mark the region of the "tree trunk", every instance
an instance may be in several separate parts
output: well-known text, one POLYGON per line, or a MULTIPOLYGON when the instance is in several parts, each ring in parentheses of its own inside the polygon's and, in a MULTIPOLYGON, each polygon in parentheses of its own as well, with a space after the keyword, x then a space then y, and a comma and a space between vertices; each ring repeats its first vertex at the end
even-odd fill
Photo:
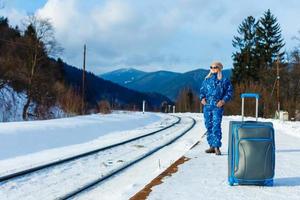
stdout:
POLYGON ((33 78, 35 73, 35 69, 37 64, 37 46, 35 46, 35 50, 34 52, 32 64, 31 68, 31 72, 28 83, 28 87, 27 91, 28 95, 27 101, 23 108, 23 112, 22 114, 23 120, 27 121, 28 119, 28 109, 31 102, 32 93, 31 92, 33 82, 33 78))
POLYGON ((28 119, 28 109, 31 102, 31 98, 30 95, 29 95, 25 105, 24 105, 23 109, 23 113, 22 114, 23 120, 27 121, 28 119))

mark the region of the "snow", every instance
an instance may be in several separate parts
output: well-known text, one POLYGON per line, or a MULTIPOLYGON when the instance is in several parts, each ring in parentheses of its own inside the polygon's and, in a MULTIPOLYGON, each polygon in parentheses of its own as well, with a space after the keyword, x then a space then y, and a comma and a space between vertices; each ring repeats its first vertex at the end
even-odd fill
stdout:
POLYGON ((135 159, 140 157, 157 146, 163 144, 168 141, 179 133, 178 129, 184 129, 180 126, 176 126, 147 138, 143 138, 133 142, 108 150, 101 152, 95 155, 92 155, 83 159, 73 161, 65 165, 61 165, 47 170, 43 173, 37 173, 29 177, 22 177, 16 181, 12 181, 2 186, 2 191, 10 190, 9 198, 17 199, 21 198, 36 199, 37 197, 43 199, 56 199, 62 196, 67 192, 86 184, 97 178, 114 171, 116 169, 120 168, 125 164, 135 159), (72 177, 72 181, 70 181, 70 177, 72 177), (38 195, 31 195, 36 194, 38 195))
MULTIPOLYGON (((154 178, 160 174, 179 158, 187 152, 199 139, 199 130, 201 124, 197 123, 194 128, 174 143, 166 147, 142 161, 132 166, 132 167, 117 175, 113 178, 103 183, 98 187, 88 193, 79 196, 74 199, 86 200, 87 199, 99 199, 100 195, 102 200, 119 200, 128 199, 140 190, 154 178)), ((191 120, 185 119, 183 117, 182 121, 183 120, 187 122, 191 125, 191 120)), ((195 116, 196 119, 199 123, 199 117, 195 116)))
MULTIPOLYGON (((8 122, 19 121, 23 121, 22 114, 24 105, 25 105, 27 97, 26 92, 16 92, 13 88, 8 85, 4 85, 0 90, 0 122, 8 122)), ((58 118, 67 117, 68 115, 63 111, 59 105, 53 105, 49 110, 49 117, 54 118, 58 118)), ((36 106, 36 102, 32 102, 29 107, 29 112, 33 113, 36 106)), ((35 120, 33 116, 28 118, 30 119, 28 120, 35 120)))
MULTIPOLYGON (((227 132, 230 120, 239 120, 241 117, 225 117, 222 124, 223 132, 223 145, 221 149, 223 156, 216 157, 215 155, 203 153, 208 146, 205 141, 198 145, 193 149, 186 153, 185 156, 192 159, 179 166, 179 171, 170 177, 166 177, 163 184, 154 187, 148 198, 149 200, 164 199, 231 199, 261 199, 265 200, 284 199, 300 199, 300 138, 296 138, 300 136, 300 122, 281 122, 277 120, 263 120, 273 122, 275 128, 276 138, 276 157, 274 187, 244 186, 229 186, 227 180, 227 132)), ((254 118, 247 118, 252 120, 254 118)))
POLYGON ((23 92, 18 93, 13 90, 10 86, 4 85, 0 90, 0 121, 2 122, 15 121, 21 121, 22 119, 22 112, 23 106, 25 103, 26 98, 26 94, 23 92))
MULTIPOLYGON (((225 116, 222 123, 223 137, 222 156, 217 156, 210 154, 205 154, 204 150, 208 147, 205 138, 201 138, 205 130, 202 114, 188 113, 179 113, 175 115, 182 116, 182 122, 169 130, 150 138, 145 138, 130 144, 119 147, 82 160, 75 161, 66 165, 42 173, 38 173, 30 177, 24 177, 7 184, 0 184, 0 199, 52 199, 78 185, 88 182, 122 165, 136 157, 140 156, 158 144, 162 144, 174 137, 191 125, 191 117, 195 118, 197 122, 194 128, 177 141, 102 183, 89 192, 76 197, 75 199, 102 199, 107 200, 128 199, 139 191, 183 155, 191 159, 179 166, 178 172, 169 177, 165 177, 162 184, 153 187, 148 199, 178 199, 182 200, 197 199, 262 199, 266 200, 281 199, 300 199, 300 122, 284 122, 277 120, 260 118, 259 121, 273 121, 276 137, 276 157, 274 187, 246 186, 229 186, 227 182, 227 139, 229 120, 240 120, 241 116, 225 116), (199 139, 200 143, 196 147, 190 149, 199 139)), ((32 166, 51 161, 118 142, 144 134, 168 125, 174 122, 176 118, 170 115, 154 113, 125 112, 115 112, 108 115, 92 115, 62 119, 32 122, 4 123, 0 125, 0 145, 5 145, 4 138, 10 136, 9 142, 15 144, 14 140, 20 136, 24 141, 27 135, 30 139, 29 144, 39 144, 43 135, 47 136, 45 144, 57 142, 57 136, 66 142, 60 146, 32 151, 30 145, 24 146, 23 150, 28 152, 17 157, 13 156, 9 159, 0 160, 0 175, 2 175, 32 166)), ((14 152, 12 147, 7 153, 14 152)), ((245 120, 256 120, 250 117, 245 120)))
POLYGON ((109 133, 133 129, 144 126, 146 125, 160 120, 162 118, 158 114, 148 113, 143 114, 139 112, 118 112, 108 115, 95 114, 91 115, 49 120, 26 122, 18 122, 0 123, 0 144, 1 148, 0 155, 0 160, 37 152, 47 149, 56 148, 71 145, 87 142, 97 138, 102 135, 109 133))

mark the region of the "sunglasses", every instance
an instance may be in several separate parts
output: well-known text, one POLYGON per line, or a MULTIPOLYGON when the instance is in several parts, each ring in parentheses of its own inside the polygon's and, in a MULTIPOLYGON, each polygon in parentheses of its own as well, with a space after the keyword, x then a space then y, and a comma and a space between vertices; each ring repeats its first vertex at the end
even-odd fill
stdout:
POLYGON ((210 66, 210 69, 218 69, 218 67, 216 66, 210 66))

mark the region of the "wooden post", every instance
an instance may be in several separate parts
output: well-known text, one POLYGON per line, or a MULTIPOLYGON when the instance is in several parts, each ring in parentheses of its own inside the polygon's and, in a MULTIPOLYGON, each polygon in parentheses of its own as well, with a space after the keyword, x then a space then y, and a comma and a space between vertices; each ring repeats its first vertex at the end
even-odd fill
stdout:
POLYGON ((86 57, 86 44, 84 44, 84 48, 83 61, 83 67, 82 82, 82 114, 85 114, 85 73, 86 57))

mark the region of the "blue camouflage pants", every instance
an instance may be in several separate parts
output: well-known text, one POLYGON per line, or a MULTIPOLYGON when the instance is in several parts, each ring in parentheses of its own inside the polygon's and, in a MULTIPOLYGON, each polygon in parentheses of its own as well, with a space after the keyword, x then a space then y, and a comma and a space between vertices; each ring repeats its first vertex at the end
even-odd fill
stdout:
POLYGON ((211 105, 205 105, 204 108, 204 114, 205 124, 207 131, 207 140, 210 147, 221 147, 222 143, 221 142, 222 137, 221 126, 222 117, 224 112, 224 109, 222 108, 218 108, 217 106, 211 105))

